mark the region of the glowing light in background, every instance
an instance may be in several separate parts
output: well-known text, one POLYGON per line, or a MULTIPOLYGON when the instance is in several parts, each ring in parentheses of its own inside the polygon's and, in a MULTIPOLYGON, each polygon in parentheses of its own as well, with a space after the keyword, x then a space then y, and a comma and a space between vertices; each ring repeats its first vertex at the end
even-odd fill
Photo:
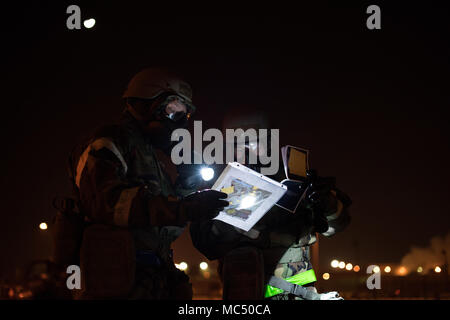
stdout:
POLYGON ((339 261, 337 260, 332 260, 331 265, 333 268, 337 268, 339 265, 339 261))
POLYGON ((399 268, 397 272, 397 274, 402 276, 405 275, 406 275, 407 271, 407 269, 403 266, 399 268))
POLYGON ((422 273, 423 271, 423 269, 420 265, 417 269, 418 274, 419 273, 422 273))
POLYGON ((379 266, 375 266, 373 269, 374 274, 375 273, 379 273, 380 271, 380 270, 379 266))
POLYGON ((330 274, 328 273, 324 273, 322 276, 324 280, 326 280, 330 279, 330 274))
POLYGON ((176 268, 178 268, 178 269, 183 271, 187 270, 188 266, 187 263, 183 262, 179 263, 181 264, 175 264, 176 268))
POLYGON ((349 271, 352 270, 353 266, 351 263, 348 263, 345 267, 345 269, 349 271))
POLYGON ((48 227, 46 223, 45 222, 41 222, 43 223, 40 223, 39 228, 42 230, 47 230, 48 227))
POLYGON ((440 273, 441 272, 441 268, 438 266, 436 266, 434 270, 436 273, 440 273))
POLYGON ((200 265, 199 264, 201 270, 205 270, 208 269, 208 264, 205 262, 201 262, 200 265))
POLYGON ((386 273, 390 273, 391 271, 391 267, 390 266, 386 266, 384 269, 384 270, 386 273))
POLYGON ((353 269, 355 272, 359 272, 360 270, 360 266, 359 265, 355 265, 353 269))
POLYGON ((341 263, 340 261, 338 266, 340 269, 344 269, 346 265, 345 262, 341 261, 341 263))
POLYGON ((96 22, 96 20, 92 18, 90 19, 88 19, 83 22, 84 26, 89 29, 90 28, 94 27, 94 26, 96 22))

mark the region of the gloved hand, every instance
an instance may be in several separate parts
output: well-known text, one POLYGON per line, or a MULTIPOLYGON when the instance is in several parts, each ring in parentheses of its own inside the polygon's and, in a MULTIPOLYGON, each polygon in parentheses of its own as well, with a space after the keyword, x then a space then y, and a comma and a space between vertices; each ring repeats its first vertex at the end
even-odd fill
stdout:
POLYGON ((314 170, 308 170, 307 174, 308 182, 308 189, 306 192, 305 198, 307 206, 313 209, 318 209, 326 213, 327 213, 336 209, 336 203, 335 198, 331 196, 331 190, 335 187, 336 179, 333 177, 319 177, 314 170))
POLYGON ((328 223, 326 218, 326 214, 333 213, 337 210, 337 202, 336 198, 332 196, 331 191, 334 188, 336 180, 334 177, 321 177, 317 176, 317 172, 313 170, 308 170, 307 174, 308 182, 308 188, 305 195, 305 206, 313 211, 313 224, 317 232, 322 233, 327 231, 328 227, 328 223))
POLYGON ((228 201, 222 200, 227 198, 228 195, 226 193, 210 189, 206 189, 190 194, 181 200, 180 207, 180 215, 187 221, 198 221, 202 220, 211 219, 218 215, 219 212, 225 207, 229 205, 228 201))

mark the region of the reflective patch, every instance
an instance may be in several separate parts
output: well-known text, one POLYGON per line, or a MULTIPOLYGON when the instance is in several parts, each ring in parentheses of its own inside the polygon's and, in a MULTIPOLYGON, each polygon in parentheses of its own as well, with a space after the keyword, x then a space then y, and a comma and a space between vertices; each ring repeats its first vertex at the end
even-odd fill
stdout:
POLYGON ((89 145, 85 150, 79 159, 76 171, 76 177, 75 181, 78 188, 80 187, 80 185, 81 175, 83 171, 86 164, 89 153, 91 149, 91 145, 89 145))
POLYGON ((114 208, 114 213, 113 220, 115 225, 122 226, 127 226, 129 218, 132 202, 138 193, 140 186, 132 188, 123 190, 120 195, 119 199, 116 204, 114 208))
POLYGON ((120 161, 124 169, 125 173, 127 172, 128 168, 126 163, 120 152, 116 146, 110 139, 104 138, 100 138, 96 140, 90 145, 96 150, 99 150, 103 148, 106 148, 113 152, 120 161))
MULTIPOLYGON (((313 268, 309 270, 305 271, 284 279, 285 280, 290 283, 296 284, 301 286, 317 281, 313 268)), ((284 290, 275 287, 267 284, 265 294, 265 298, 268 298, 284 292, 284 290)))
POLYGON ((103 148, 106 148, 112 152, 120 161, 124 169, 125 174, 127 173, 128 167, 116 145, 109 139, 105 138, 99 138, 90 144, 85 150, 82 154, 78 162, 76 172, 76 177, 75 181, 78 188, 80 187, 80 182, 82 174, 87 162, 91 149, 94 148, 94 150, 99 150, 103 148))
POLYGON ((333 227, 329 226, 328 230, 325 232, 321 234, 328 237, 336 233, 335 229, 333 227))

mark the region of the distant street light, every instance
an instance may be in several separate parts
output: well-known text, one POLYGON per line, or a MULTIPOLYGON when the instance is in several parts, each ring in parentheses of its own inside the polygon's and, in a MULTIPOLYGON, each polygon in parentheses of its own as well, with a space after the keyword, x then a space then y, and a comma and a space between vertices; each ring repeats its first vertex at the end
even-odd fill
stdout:
POLYGON ((436 266, 434 270, 436 273, 440 273, 441 272, 441 268, 438 266, 436 266))
POLYGON ((353 266, 351 263, 350 263, 348 263, 345 268, 347 268, 345 269, 349 271, 352 270, 353 266))
POLYGON ((359 272, 360 270, 360 266, 359 265, 355 265, 353 269, 355 272, 359 272))
POLYGON ((422 273, 423 271, 423 269, 420 265, 417 269, 418 274, 419 273, 422 273))
POLYGON ((205 262, 201 262, 200 264, 200 268, 201 270, 205 270, 208 269, 208 264, 205 262))
POLYGON ((333 268, 337 268, 339 265, 339 261, 337 260, 332 260, 331 265, 333 268))
POLYGON ((183 262, 179 263, 181 264, 175 264, 176 268, 178 268, 180 270, 185 271, 188 267, 187 263, 183 262))
POLYGON ((379 266, 375 266, 373 269, 374 274, 375 273, 379 273, 380 271, 380 270, 379 266))
POLYGON ((324 280, 326 280, 330 279, 330 274, 328 273, 324 273, 322 276, 324 280))
POLYGON ((404 276, 405 274, 406 276, 407 270, 404 266, 403 266, 401 266, 398 270, 398 275, 404 276))
POLYGON ((346 265, 345 262, 341 261, 338 266, 340 269, 344 269, 346 265))
POLYGON ((384 270, 386 273, 390 273, 391 271, 391 267, 390 266, 386 266, 384 269, 384 270))
POLYGON ((39 228, 42 230, 47 230, 48 227, 46 223, 45 222, 41 222, 43 223, 40 223, 39 228))

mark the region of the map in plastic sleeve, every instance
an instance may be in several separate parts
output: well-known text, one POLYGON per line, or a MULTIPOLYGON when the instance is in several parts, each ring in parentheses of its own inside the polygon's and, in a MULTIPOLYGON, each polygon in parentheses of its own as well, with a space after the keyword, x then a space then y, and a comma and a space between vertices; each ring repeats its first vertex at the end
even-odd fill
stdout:
POLYGON ((228 164, 213 186, 212 189, 224 192, 228 194, 227 200, 230 205, 224 208, 215 219, 222 221, 245 231, 249 231, 278 201, 284 194, 287 190, 286 186, 238 163, 234 162, 228 164))

